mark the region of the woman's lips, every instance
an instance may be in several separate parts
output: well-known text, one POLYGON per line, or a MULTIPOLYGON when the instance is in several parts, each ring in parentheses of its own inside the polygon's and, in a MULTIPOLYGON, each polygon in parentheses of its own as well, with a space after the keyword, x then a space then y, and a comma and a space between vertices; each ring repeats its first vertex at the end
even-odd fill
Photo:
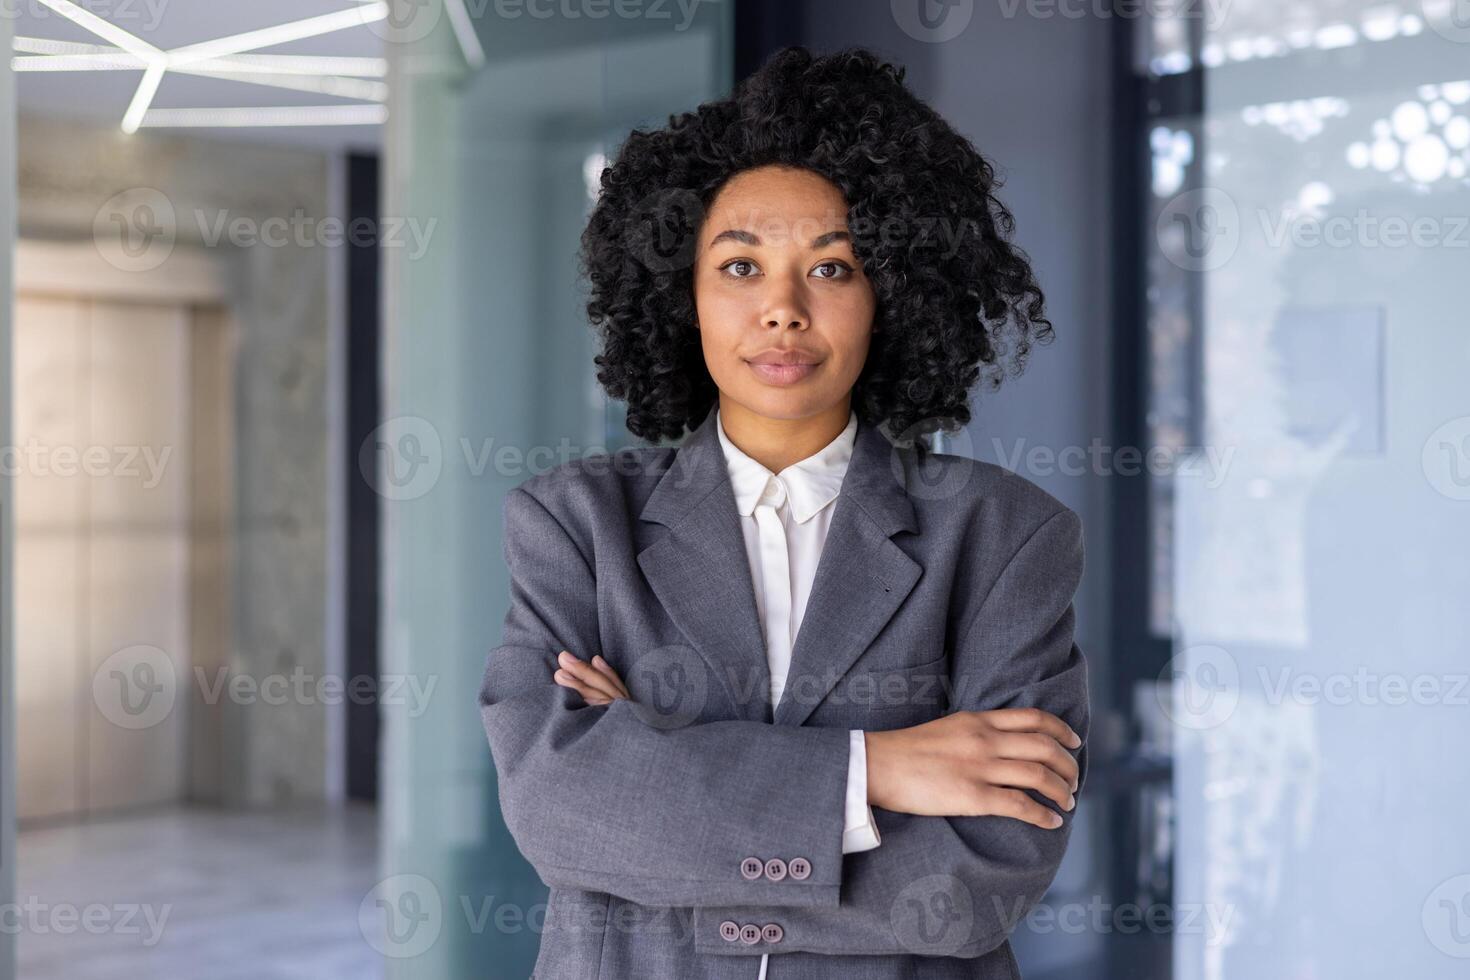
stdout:
POLYGON ((818 363, 786 364, 773 364, 746 362, 759 378, 767 383, 777 385, 791 385, 804 379, 818 368, 818 363))

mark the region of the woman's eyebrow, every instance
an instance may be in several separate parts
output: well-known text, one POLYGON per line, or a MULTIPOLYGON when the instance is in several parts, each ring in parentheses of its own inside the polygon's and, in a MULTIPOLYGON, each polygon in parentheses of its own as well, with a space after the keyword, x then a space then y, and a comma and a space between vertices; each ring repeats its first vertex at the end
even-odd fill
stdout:
MULTIPOLYGON (((758 235, 744 230, 736 229, 728 229, 716 235, 710 242, 711 247, 727 240, 751 246, 760 246, 761 240, 758 235)), ((851 241, 851 237, 846 230, 834 230, 818 236, 811 242, 810 248, 815 249, 822 248, 836 241, 851 241)))

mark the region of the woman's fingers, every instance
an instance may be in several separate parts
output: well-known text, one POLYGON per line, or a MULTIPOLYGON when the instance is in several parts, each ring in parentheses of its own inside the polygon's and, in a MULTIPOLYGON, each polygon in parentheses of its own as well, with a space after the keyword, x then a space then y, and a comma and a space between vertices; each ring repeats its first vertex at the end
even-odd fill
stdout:
POLYGON ((997 785, 1034 790, 1049 798, 1065 811, 1075 807, 1075 799, 1070 788, 1070 784, 1051 769, 1040 763, 1002 759, 996 761, 988 770, 986 776, 988 782, 997 785))
POLYGON ((557 658, 561 668, 557 673, 564 673, 577 683, 573 686, 586 690, 582 691, 584 698, 595 697, 599 699, 598 703, 624 696, 607 674, 593 666, 580 660, 567 651, 562 651, 557 658))
POLYGON ((1065 781, 1071 791, 1075 791, 1078 785, 1079 769, 1076 759, 1060 744, 1049 735, 1030 733, 1005 733, 996 737, 996 753, 1003 758, 1043 764, 1065 781))
POLYGON ((992 726, 1002 731, 1021 732, 1033 732, 1049 735, 1067 748, 1075 749, 1081 746, 1081 739, 1068 725, 1055 715, 1038 708, 1011 708, 991 710, 985 713, 992 726))
POLYGON ((608 677, 622 697, 631 700, 631 696, 618 674, 606 660, 598 655, 593 658, 592 663, 594 667, 608 677))
POLYGON ((604 693, 584 685, 575 679, 571 673, 565 670, 559 669, 553 675, 554 681, 561 686, 567 687, 575 691, 590 705, 608 704, 613 699, 604 693))

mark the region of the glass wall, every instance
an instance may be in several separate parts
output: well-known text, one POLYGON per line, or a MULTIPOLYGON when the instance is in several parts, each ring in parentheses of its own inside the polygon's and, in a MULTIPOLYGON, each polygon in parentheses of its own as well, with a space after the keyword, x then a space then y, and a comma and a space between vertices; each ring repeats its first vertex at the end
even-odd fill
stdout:
POLYGON ((1251 1, 1220 6, 1187 4, 1148 25, 1143 66, 1161 85, 1203 95, 1171 116, 1167 105, 1152 119, 1146 367, 1149 444, 1184 451, 1188 463, 1151 479, 1150 626, 1174 644, 1159 690, 1175 746, 1175 974, 1183 980, 1277 977, 1464 977, 1470 951, 1470 843, 1463 831, 1470 774, 1462 759, 1470 721, 1470 335, 1464 282, 1470 259, 1470 24, 1450 4, 1312 0, 1290 5, 1251 1))
POLYGON ((501 547, 501 499, 512 486, 568 457, 618 445, 626 431, 599 394, 592 373, 595 346, 577 273, 576 248, 604 160, 632 127, 665 125, 669 117, 729 90, 732 4, 664 5, 483 5, 471 35, 459 3, 433 1, 394 23, 389 46, 394 102, 390 108, 385 222, 414 220, 429 232, 424 249, 386 249, 385 423, 365 447, 362 463, 384 498, 386 540, 383 626, 385 683, 434 685, 423 712, 384 704, 384 880, 362 905, 362 928, 389 961, 389 976, 420 979, 529 975, 538 946, 546 892, 501 823, 491 759, 474 705, 486 654, 497 643, 509 590, 501 547))

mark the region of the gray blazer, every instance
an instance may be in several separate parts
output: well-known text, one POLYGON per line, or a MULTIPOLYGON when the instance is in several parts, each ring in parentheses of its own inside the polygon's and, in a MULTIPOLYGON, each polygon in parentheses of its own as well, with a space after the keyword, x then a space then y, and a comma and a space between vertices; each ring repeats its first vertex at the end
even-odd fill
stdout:
POLYGON ((873 808, 882 843, 872 851, 842 854, 849 729, 884 730, 912 726, 954 711, 1037 705, 1063 718, 1085 741, 1075 753, 1085 781, 1089 714, 1085 659, 1074 641, 1073 597, 1084 565, 1079 516, 1034 484, 992 464, 936 453, 924 463, 861 420, 779 704, 770 705, 768 671, 738 515, 712 411, 679 448, 631 448, 565 463, 524 482, 504 500, 504 554, 513 579, 502 641, 489 655, 479 699, 506 825, 550 892, 535 980, 756 980, 760 954, 771 953, 768 980, 869 980, 1018 977, 1008 935, 1050 885, 1069 839, 1073 814, 1055 831, 1007 818, 914 816, 873 808), (587 660, 599 653, 618 670, 634 698, 591 707, 551 678, 561 648, 587 660))

